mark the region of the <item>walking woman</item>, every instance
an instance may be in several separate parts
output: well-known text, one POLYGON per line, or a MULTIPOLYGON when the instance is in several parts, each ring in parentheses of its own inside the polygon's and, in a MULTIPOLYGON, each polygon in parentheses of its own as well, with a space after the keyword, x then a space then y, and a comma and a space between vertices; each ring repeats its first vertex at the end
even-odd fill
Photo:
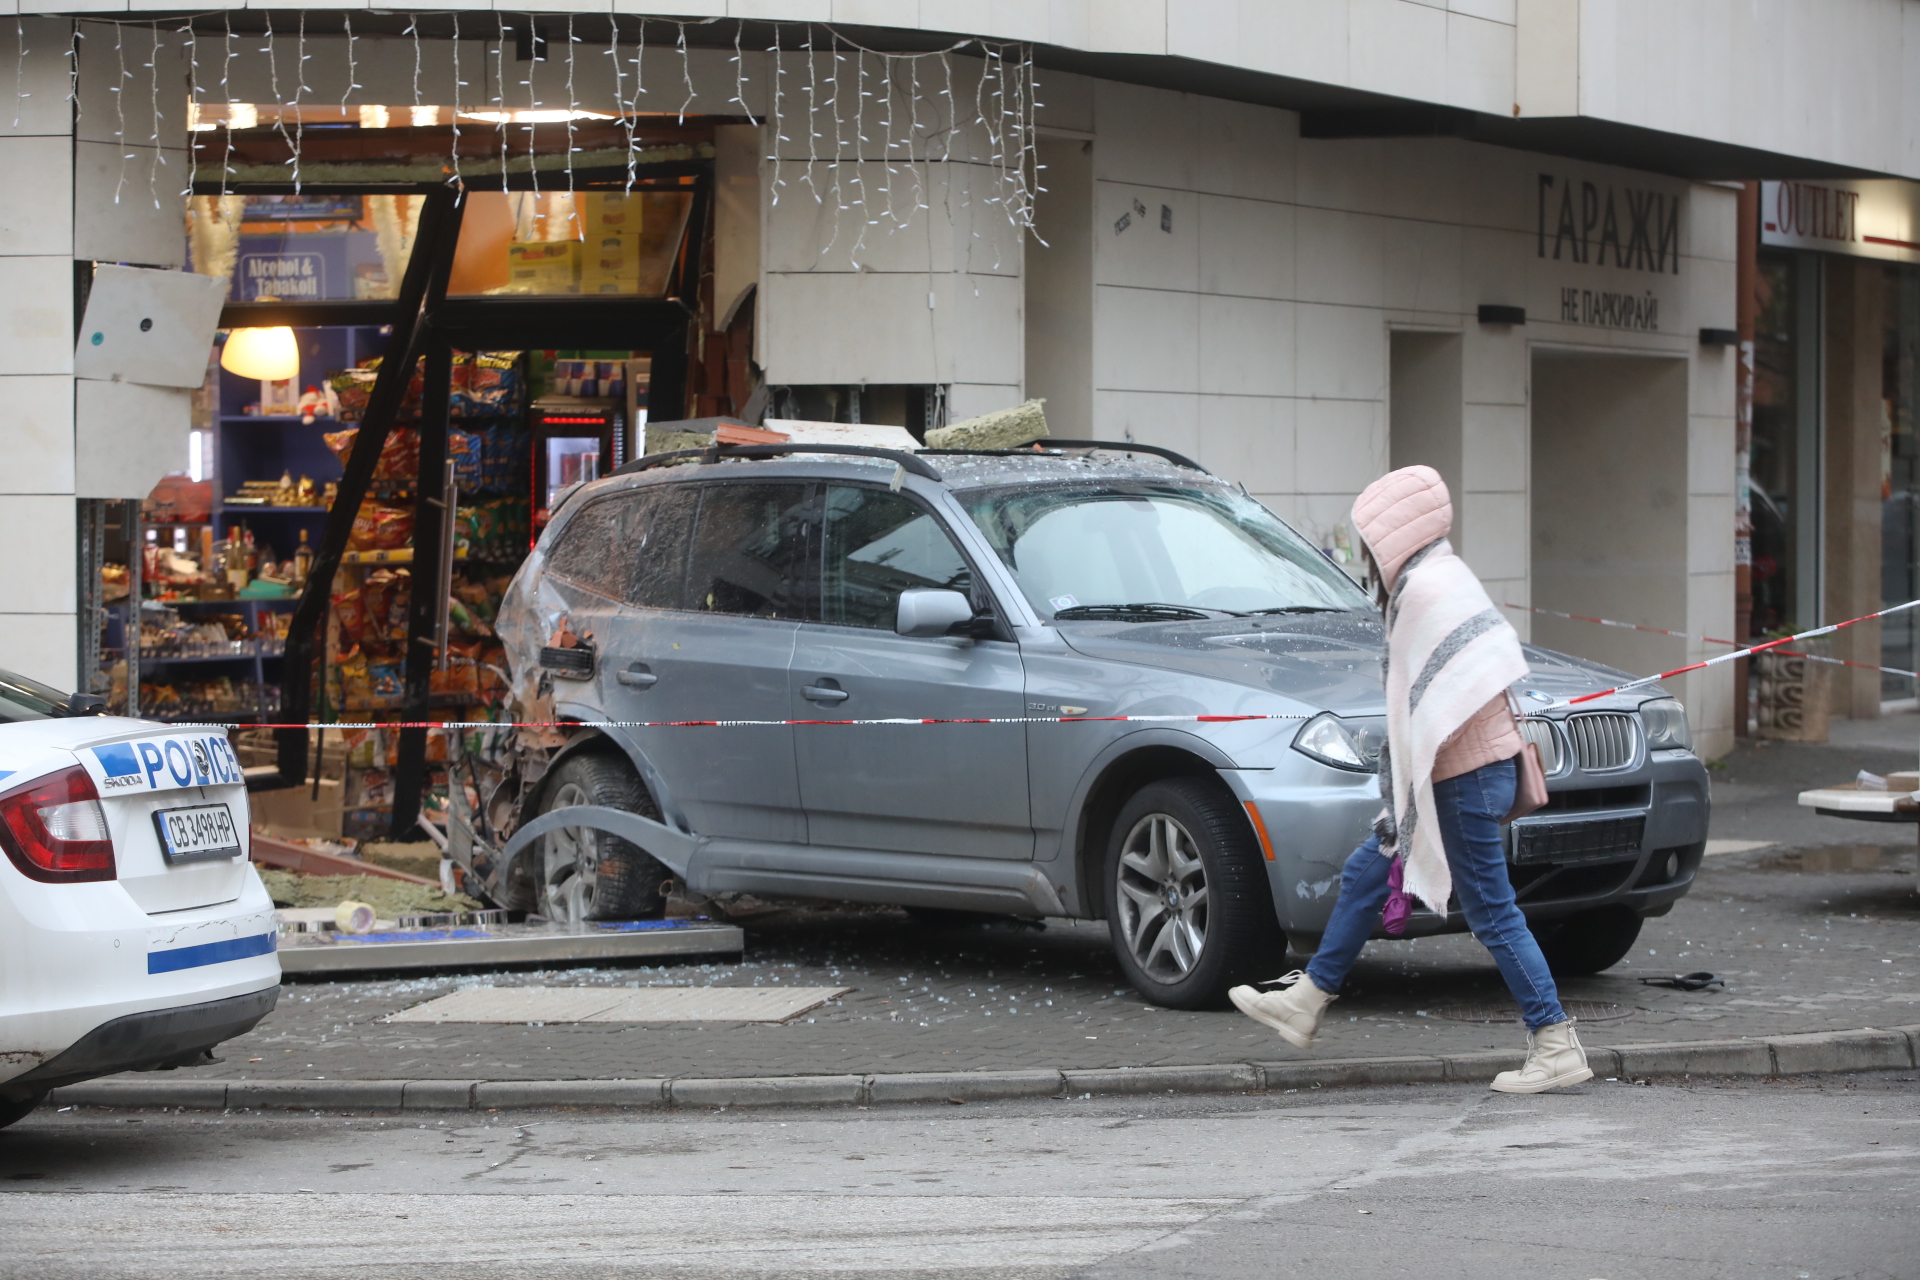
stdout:
POLYGON ((1272 993, 1241 985, 1229 993, 1236 1007, 1301 1049, 1311 1047, 1320 1020, 1382 916, 1395 855, 1400 859, 1404 891, 1441 914, 1455 894, 1475 937, 1491 952, 1531 1034, 1525 1065, 1495 1077, 1493 1090, 1527 1094, 1586 1081, 1593 1076, 1544 958, 1517 904, 1506 866, 1500 826, 1515 802, 1518 757, 1524 746, 1507 689, 1529 671, 1516 634, 1448 543, 1453 511, 1445 484, 1434 469, 1417 465, 1392 472, 1365 489, 1352 510, 1380 591, 1386 621, 1385 680, 1388 730, 1379 765, 1384 807, 1370 836, 1347 860, 1330 922, 1308 967, 1281 980, 1291 984, 1272 993))

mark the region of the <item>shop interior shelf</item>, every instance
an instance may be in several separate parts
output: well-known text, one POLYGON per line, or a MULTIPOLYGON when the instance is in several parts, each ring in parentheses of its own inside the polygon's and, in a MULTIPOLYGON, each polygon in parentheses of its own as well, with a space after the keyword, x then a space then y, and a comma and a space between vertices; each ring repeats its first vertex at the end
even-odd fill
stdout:
MULTIPOLYGON (((409 564, 413 562, 414 550, 411 546, 389 550, 349 551, 342 554, 341 560, 342 564, 409 564)), ((457 551, 454 558, 461 563, 469 559, 469 555, 464 551, 457 551)))
MULTIPOLYGON (((337 711, 343 713, 364 713, 397 711, 402 709, 404 700, 396 697, 392 698, 346 698, 337 711)), ((445 709, 485 705, 481 695, 464 693, 430 695, 429 702, 431 708, 445 709)), ((358 724, 351 722, 340 722, 339 727, 348 728, 379 727, 376 723, 358 724)))

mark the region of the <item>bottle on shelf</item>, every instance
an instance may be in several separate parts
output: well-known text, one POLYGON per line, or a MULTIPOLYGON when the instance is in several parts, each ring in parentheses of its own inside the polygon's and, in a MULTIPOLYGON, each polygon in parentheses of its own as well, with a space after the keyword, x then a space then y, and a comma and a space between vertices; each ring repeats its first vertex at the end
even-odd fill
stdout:
POLYGON ((313 552, 309 544, 308 531, 303 527, 299 532, 299 541, 294 555, 292 581, 296 587, 303 587, 310 572, 313 559, 313 552))

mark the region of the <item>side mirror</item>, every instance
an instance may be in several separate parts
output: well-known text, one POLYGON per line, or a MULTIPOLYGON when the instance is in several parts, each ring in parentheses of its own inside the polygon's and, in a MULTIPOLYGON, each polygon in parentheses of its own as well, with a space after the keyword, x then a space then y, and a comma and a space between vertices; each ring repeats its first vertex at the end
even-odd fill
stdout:
POLYGON ((925 588, 914 588, 903 591, 898 602, 895 631, 899 636, 936 637, 965 633, 974 617, 973 605, 965 594, 952 590, 925 588))

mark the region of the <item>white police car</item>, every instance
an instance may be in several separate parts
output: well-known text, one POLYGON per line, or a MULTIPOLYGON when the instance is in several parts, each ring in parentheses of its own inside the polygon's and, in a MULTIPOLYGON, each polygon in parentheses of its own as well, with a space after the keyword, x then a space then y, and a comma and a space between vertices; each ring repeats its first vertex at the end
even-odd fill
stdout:
POLYGON ((24 1117, 53 1087, 109 1073, 185 1064, 216 1044, 250 1029, 275 1005, 280 978, 272 903, 248 859, 249 813, 243 771, 224 733, 98 715, 99 700, 66 693, 0 670, 0 973, 0 1127, 24 1117))

